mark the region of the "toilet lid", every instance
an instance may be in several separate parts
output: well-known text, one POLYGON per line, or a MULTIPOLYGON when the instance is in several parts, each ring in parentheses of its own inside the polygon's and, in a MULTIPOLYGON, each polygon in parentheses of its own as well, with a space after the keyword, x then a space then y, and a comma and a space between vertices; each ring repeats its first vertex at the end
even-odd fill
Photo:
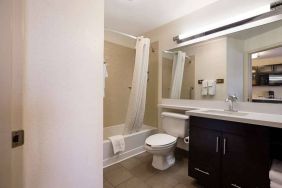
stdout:
POLYGON ((173 136, 167 134, 163 134, 159 133, 161 134, 156 134, 148 137, 145 142, 147 142, 145 143, 151 146, 161 146, 170 144, 176 142, 177 138, 173 136))

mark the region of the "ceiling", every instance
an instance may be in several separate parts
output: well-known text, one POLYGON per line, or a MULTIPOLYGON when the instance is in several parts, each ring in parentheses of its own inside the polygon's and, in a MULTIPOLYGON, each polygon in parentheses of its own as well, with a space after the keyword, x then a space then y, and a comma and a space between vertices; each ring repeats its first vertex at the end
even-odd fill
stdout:
POLYGON ((273 58, 282 57, 282 47, 277 47, 279 48, 276 48, 260 52, 256 53, 259 56, 255 59, 264 59, 273 58))
POLYGON ((105 27, 127 33, 132 35, 136 35, 144 33, 154 29, 162 25, 170 22, 174 20, 206 6, 219 0, 164 0, 105 0, 105 27))
POLYGON ((262 34, 273 30, 281 27, 282 23, 282 20, 278 21, 277 21, 267 24, 266 24, 262 26, 256 27, 249 29, 237 32, 238 33, 233 33, 228 36, 230 36, 237 39, 244 40, 254 37, 255 37, 262 34))

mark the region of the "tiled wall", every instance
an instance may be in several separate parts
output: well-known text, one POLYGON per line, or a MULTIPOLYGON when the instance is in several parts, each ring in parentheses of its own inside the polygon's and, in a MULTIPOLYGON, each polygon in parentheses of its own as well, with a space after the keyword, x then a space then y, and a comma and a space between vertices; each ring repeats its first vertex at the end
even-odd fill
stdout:
MULTIPOLYGON (((120 124, 124 123, 126 116, 130 93, 130 89, 133 75, 135 56, 135 49, 134 49, 120 45, 106 41, 105 40, 104 47, 104 57, 107 64, 108 78, 106 78, 106 82, 104 104, 104 127, 120 124)), ((157 93, 158 89, 157 85, 158 81, 158 43, 151 44, 149 63, 149 79, 147 87, 147 91, 146 106, 145 114, 144 123, 148 125, 155 126, 157 125, 157 100, 158 98, 157 93)))

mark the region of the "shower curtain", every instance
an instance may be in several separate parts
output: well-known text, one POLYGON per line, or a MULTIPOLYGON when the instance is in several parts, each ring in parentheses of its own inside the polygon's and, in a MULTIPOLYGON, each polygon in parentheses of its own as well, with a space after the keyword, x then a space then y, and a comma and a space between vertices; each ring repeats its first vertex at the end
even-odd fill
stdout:
POLYGON ((137 37, 136 49, 135 64, 133 76, 132 87, 130 95, 125 124, 124 134, 129 134, 133 132, 136 132, 140 130, 143 124, 144 114, 145 110, 146 94, 147 87, 148 71, 149 55, 150 43, 150 39, 141 37, 137 37))
POLYGON ((180 99, 181 93, 182 84, 184 71, 185 61, 186 53, 181 51, 178 51, 176 55, 175 53, 173 60, 172 77, 171 85, 170 98, 175 99, 180 99))

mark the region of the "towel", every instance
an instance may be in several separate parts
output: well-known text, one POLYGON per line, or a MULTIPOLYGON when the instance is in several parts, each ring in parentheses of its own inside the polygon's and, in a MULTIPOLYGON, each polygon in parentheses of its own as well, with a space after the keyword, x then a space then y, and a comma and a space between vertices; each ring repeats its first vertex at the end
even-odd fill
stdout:
POLYGON ((208 89, 208 95, 214 96, 216 93, 216 81, 214 80, 209 80, 207 81, 208 89))
POLYGON ((282 185, 272 181, 270 183, 270 188, 282 188, 282 185))
POLYGON ((271 170, 269 172, 269 177, 271 181, 281 185, 282 187, 282 161, 277 161, 279 160, 274 159, 272 163, 271 170))
POLYGON ((105 63, 104 62, 103 68, 104 72, 103 70, 104 78, 104 83, 103 81, 104 87, 104 96, 105 98, 105 94, 106 82, 106 78, 108 78, 107 64, 105 63))
POLYGON ((201 95, 204 96, 208 95, 208 81, 207 80, 203 80, 202 83, 201 95))
POLYGON ((124 137, 121 135, 117 135, 109 137, 109 139, 112 143, 114 154, 116 154, 124 151, 125 149, 125 144, 124 137))

